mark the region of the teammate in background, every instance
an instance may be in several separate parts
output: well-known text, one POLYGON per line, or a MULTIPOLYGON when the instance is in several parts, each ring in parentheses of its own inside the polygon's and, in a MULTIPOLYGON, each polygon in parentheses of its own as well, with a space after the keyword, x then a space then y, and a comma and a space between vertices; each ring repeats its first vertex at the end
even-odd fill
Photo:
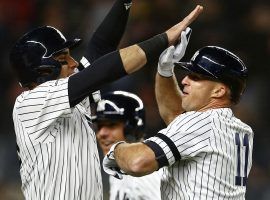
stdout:
MULTIPOLYGON (((123 91, 115 91, 105 94, 102 98, 102 100, 98 102, 96 117, 93 121, 97 127, 97 131, 96 136, 104 155, 106 155, 112 144, 119 141, 134 142, 143 141, 143 130, 145 126, 145 112, 143 102, 137 95, 123 91)), ((127 175, 123 176, 123 180, 119 180, 112 176, 109 177, 110 189, 110 200, 123 200, 127 199, 132 200, 160 200, 160 177, 157 171, 153 173, 142 177, 135 177, 127 175)))
POLYGON ((116 0, 114 5, 94 34, 82 59, 80 65, 71 57, 70 50, 79 45, 80 39, 67 40, 60 31, 52 27, 46 26, 37 28, 23 35, 16 43, 12 49, 10 55, 11 64, 17 74, 20 84, 28 90, 17 97, 13 111, 13 118, 18 148, 18 154, 21 160, 20 172, 22 181, 22 190, 26 199, 82 199, 102 199, 102 181, 95 133, 88 124, 90 110, 88 96, 106 84, 138 70, 146 64, 156 60, 161 52, 169 46, 176 43, 180 34, 202 11, 202 7, 198 6, 183 20, 165 32, 147 40, 120 50, 116 50, 125 28, 131 2, 130 0, 116 0), (80 72, 76 73, 78 67, 80 72))
POLYGON ((247 69, 243 62, 235 55, 223 48, 212 46, 203 47, 195 53, 190 62, 179 62, 175 65, 182 67, 187 74, 183 77, 181 90, 173 72, 174 63, 183 57, 188 40, 189 29, 181 34, 181 44, 170 47, 164 51, 160 57, 156 79, 155 90, 160 114, 168 126, 156 135, 142 142, 129 144, 121 141, 113 145, 103 161, 104 170, 111 175, 116 175, 121 178, 123 172, 135 176, 142 176, 162 168, 161 183, 161 199, 245 199, 247 179, 252 165, 253 133, 251 128, 234 116, 231 107, 238 103, 245 88, 247 73, 247 69))

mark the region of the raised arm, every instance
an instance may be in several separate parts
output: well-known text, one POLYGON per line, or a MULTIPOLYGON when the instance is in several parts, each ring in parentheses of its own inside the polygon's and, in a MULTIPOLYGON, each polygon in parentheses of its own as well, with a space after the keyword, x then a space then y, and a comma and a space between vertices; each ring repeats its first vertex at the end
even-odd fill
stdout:
POLYGON ((176 116, 177 116, 184 111, 183 110, 181 104, 182 98, 181 100, 180 90, 175 75, 172 76, 168 78, 162 76, 158 73, 156 73, 155 82, 155 91, 156 99, 159 111, 161 117, 167 126, 176 116))
POLYGON ((156 36, 148 40, 135 45, 130 46, 119 51, 115 51, 100 58, 93 63, 91 67, 84 70, 74 75, 69 78, 69 97, 71 106, 75 105, 92 92, 101 88, 105 84, 109 83, 135 71, 136 71, 143 67, 146 63, 154 60, 158 60, 160 53, 170 45, 175 44, 177 41, 181 32, 186 29, 187 26, 194 21, 201 12, 203 8, 201 6, 197 6, 185 19, 174 26, 168 30, 164 33, 156 36))
MULTIPOLYGON (((78 68, 80 71, 88 67, 97 59, 106 54, 116 50, 120 42, 125 31, 132 3, 132 0, 116 0, 114 4, 102 22, 97 28, 89 42, 86 50, 83 57, 81 59, 78 68)), ((90 102, 97 102, 101 98, 99 90, 94 92, 90 96, 90 102)))
POLYGON ((182 31, 181 35, 181 39, 179 43, 175 46, 171 46, 166 49, 160 56, 158 64, 158 68, 155 81, 155 93, 160 115, 166 124, 167 125, 172 122, 175 117, 184 112, 181 103, 182 102, 181 93, 177 80, 174 74, 174 63, 182 59, 185 53, 186 48, 188 44, 191 33, 191 29, 189 27, 185 29, 187 30, 182 31))
POLYGON ((94 33, 88 44, 84 57, 88 60, 89 63, 93 63, 97 59, 102 56, 106 54, 116 50, 120 42, 125 31, 132 3, 132 0, 116 0, 114 4, 102 22, 98 27, 94 33))

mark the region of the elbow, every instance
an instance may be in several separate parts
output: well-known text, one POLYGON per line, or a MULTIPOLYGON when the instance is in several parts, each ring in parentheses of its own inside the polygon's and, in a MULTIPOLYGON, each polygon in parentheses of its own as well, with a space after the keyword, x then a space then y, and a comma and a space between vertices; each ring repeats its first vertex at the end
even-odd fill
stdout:
POLYGON ((127 173, 133 176, 137 176, 138 177, 146 175, 152 173, 154 170, 152 166, 154 164, 150 162, 147 159, 142 156, 141 156, 132 160, 129 164, 127 173))
POLYGON ((115 153, 118 166, 125 172, 130 175, 140 177, 138 176, 143 176, 151 173, 157 170, 158 168, 158 164, 155 158, 155 155, 152 149, 151 150, 148 146, 141 142, 137 143, 123 145, 119 145, 116 149, 115 153))

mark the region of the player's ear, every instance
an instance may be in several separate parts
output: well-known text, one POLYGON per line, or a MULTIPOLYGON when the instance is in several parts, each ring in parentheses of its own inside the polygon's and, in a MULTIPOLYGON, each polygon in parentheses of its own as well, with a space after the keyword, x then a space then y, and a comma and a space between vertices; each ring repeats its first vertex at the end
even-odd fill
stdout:
POLYGON ((227 86, 222 83, 216 83, 212 91, 212 93, 211 97, 216 98, 220 98, 224 96, 228 93, 228 89, 227 86))

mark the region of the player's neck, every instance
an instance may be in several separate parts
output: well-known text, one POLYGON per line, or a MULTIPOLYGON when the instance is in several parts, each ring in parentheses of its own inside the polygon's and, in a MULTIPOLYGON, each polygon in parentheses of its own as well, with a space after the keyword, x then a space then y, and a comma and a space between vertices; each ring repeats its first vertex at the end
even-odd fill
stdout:
POLYGON ((230 101, 225 99, 224 100, 218 99, 220 100, 214 100, 209 102, 207 105, 203 106, 199 109, 196 111, 202 112, 206 111, 210 109, 226 108, 230 108, 232 105, 230 101))
POLYGON ((28 90, 33 90, 34 88, 38 86, 38 84, 33 82, 34 83, 32 83, 28 85, 26 85, 28 86, 24 88, 28 90))

